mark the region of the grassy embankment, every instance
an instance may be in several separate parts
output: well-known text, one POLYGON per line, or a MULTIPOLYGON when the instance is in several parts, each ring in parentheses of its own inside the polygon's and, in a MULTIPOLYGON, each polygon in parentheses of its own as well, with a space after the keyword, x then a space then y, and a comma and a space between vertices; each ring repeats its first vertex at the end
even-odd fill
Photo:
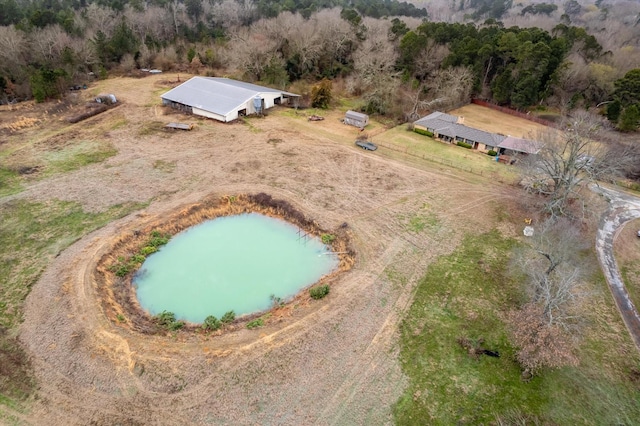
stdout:
POLYGON ((46 267, 59 252, 86 234, 144 206, 137 204, 116 205, 101 213, 86 213, 77 203, 57 201, 42 203, 33 203, 25 201, 10 201, 0 205, 0 275, 2 282, 0 289, 0 367, 2 379, 0 383, 0 405, 5 404, 15 408, 32 390, 33 383, 25 357, 13 337, 15 328, 21 321, 24 301, 31 288, 46 267))
POLYGON ((395 420, 399 425, 430 424, 489 424, 499 418, 507 424, 551 424, 564 425, 587 424, 634 424, 640 417, 640 358, 619 318, 603 279, 599 273, 593 279, 592 309, 586 316, 585 338, 579 351, 580 366, 544 372, 527 383, 522 381, 520 368, 514 361, 514 350, 509 344, 500 315, 518 302, 521 294, 519 286, 505 274, 506 259, 515 243, 494 231, 484 235, 467 237, 455 252, 441 258, 429 268, 417 288, 414 301, 401 326, 401 364, 410 384, 394 408, 395 420), (457 342, 457 338, 484 339, 483 347, 500 352, 501 358, 484 356, 474 359, 457 342))
POLYGON ((127 122, 120 117, 106 123, 102 123, 79 137, 70 127, 59 122, 11 135, 0 147, 0 198, 0 228, 0 419, 11 421, 12 415, 4 412, 3 406, 15 411, 23 410, 23 401, 33 392, 34 384, 27 358, 15 340, 16 329, 22 318, 24 301, 33 285, 47 266, 59 252, 86 234, 143 206, 135 203, 114 206, 100 213, 86 213, 78 203, 65 202, 53 199, 45 202, 30 202, 25 200, 5 198, 10 195, 19 193, 26 184, 59 174, 73 171, 88 165, 101 162, 117 153, 115 148, 106 138, 98 136, 108 129, 116 128, 127 122))

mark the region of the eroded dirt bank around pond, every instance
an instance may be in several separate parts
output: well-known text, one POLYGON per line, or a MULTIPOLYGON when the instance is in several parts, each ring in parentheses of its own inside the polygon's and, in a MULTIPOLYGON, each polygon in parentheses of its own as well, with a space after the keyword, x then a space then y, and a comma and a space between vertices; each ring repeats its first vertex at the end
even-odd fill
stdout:
MULTIPOLYGON (((218 196, 212 195, 197 203, 182 207, 168 218, 162 218, 142 228, 120 235, 109 252, 103 255, 99 261, 93 277, 99 298, 105 314, 109 319, 121 326, 146 334, 166 334, 167 330, 156 322, 149 314, 141 308, 132 284, 133 276, 144 260, 144 249, 156 250, 155 246, 148 246, 152 235, 170 237, 202 222, 220 217, 254 212, 281 219, 296 226, 305 236, 310 235, 320 238, 323 234, 330 235, 333 239, 330 245, 339 262, 336 270, 324 276, 313 285, 330 284, 336 281, 340 274, 351 269, 355 261, 356 254, 350 244, 348 224, 344 223, 334 230, 324 230, 315 222, 298 211, 287 201, 275 199, 266 193, 218 196)), ((184 336, 185 332, 198 333, 203 337, 229 332, 246 325, 247 321, 262 316, 264 312, 257 312, 243 317, 213 333, 205 333, 198 324, 185 324, 179 336, 184 336)), ((310 304, 310 298, 307 291, 300 291, 292 301, 272 309, 270 314, 262 320, 268 322, 280 320, 302 304, 310 304)))

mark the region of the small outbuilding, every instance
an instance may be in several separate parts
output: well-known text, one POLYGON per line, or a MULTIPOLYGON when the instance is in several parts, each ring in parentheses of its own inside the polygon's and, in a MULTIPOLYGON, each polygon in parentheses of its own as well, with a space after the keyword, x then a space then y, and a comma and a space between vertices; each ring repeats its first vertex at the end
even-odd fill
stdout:
POLYGON ((361 128, 364 128, 369 122, 369 116, 365 114, 350 110, 345 113, 344 123, 350 125, 361 128))

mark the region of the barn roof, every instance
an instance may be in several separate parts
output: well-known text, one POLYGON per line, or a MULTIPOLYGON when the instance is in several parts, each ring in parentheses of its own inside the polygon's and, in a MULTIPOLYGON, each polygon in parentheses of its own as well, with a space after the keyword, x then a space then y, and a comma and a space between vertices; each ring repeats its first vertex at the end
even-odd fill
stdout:
POLYGON ((224 116, 232 112, 246 102, 258 95, 265 93, 276 93, 288 96, 299 96, 295 94, 235 80, 225 78, 211 77, 194 77, 162 95, 161 98, 164 99, 204 110, 224 116))
POLYGON ((529 154, 537 154, 542 147, 541 143, 536 141, 519 138, 508 136, 498 145, 498 147, 518 152, 529 154))

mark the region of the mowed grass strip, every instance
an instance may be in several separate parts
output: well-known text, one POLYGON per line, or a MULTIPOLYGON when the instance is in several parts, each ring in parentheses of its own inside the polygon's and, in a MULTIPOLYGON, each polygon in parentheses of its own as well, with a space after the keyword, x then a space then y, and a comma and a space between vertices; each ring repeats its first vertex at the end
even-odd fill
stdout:
POLYGON ((22 191, 24 180, 42 179, 60 173, 70 172, 91 164, 100 163, 117 154, 117 149, 109 140, 101 139, 89 139, 85 140, 72 140, 60 147, 50 146, 45 143, 38 144, 32 143, 13 150, 7 147, 0 151, 0 159, 4 163, 0 170, 0 196, 10 195, 22 191))
MULTIPOLYGON (((640 418, 640 379, 634 380, 635 370, 640 367, 638 355, 618 317, 608 294, 603 291, 592 302, 595 307, 586 319, 586 337, 579 353, 581 366, 547 371, 527 382, 521 381, 521 371, 514 359, 515 351, 509 343, 506 330, 501 319, 501 314, 521 301, 521 286, 505 274, 511 250, 517 243, 494 232, 482 235, 467 237, 456 252, 441 258, 431 266, 417 287, 414 301, 401 325, 400 358, 403 370, 411 383, 394 407, 395 421, 400 425, 494 424, 499 419, 507 424, 552 424, 556 425, 591 424, 632 424, 640 418), (475 342, 482 341, 481 347, 501 353, 500 359, 484 355, 474 358, 457 342, 460 337, 475 342)), ((601 279, 596 279, 594 286, 606 290, 601 279)))

